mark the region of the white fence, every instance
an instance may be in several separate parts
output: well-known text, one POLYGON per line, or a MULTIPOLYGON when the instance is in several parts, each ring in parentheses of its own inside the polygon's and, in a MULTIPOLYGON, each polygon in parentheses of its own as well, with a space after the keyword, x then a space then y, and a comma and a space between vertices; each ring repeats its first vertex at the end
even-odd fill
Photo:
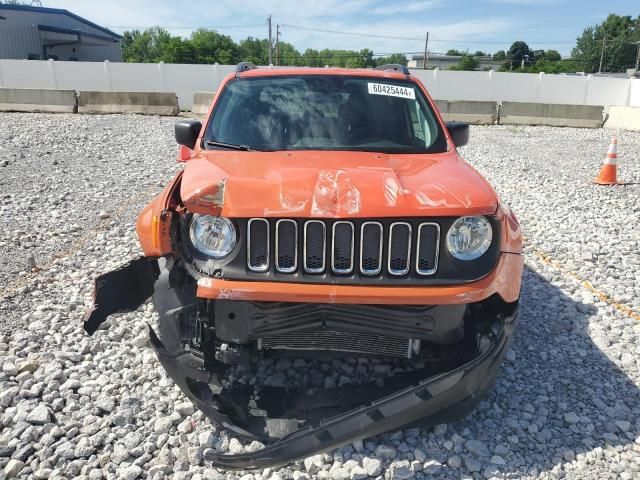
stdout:
MULTIPOLYGON (((43 88, 108 91, 167 91, 177 93, 181 109, 191 109, 194 91, 214 91, 226 75, 234 70, 234 66, 226 65, 137 64, 104 62, 80 62, 17 60, 0 60, 0 87, 23 88, 43 88)), ((434 98, 443 100, 504 101, 592 105, 608 105, 640 106, 640 80, 587 75, 587 76, 512 73, 494 72, 464 72, 440 70, 412 70, 413 74, 422 80, 434 98)))
POLYGON ((531 102, 552 104, 640 106, 640 80, 588 75, 583 76, 573 75, 563 75, 512 73, 490 71, 486 72, 466 72, 439 70, 412 70, 413 75, 419 77, 434 98, 450 100, 531 102))

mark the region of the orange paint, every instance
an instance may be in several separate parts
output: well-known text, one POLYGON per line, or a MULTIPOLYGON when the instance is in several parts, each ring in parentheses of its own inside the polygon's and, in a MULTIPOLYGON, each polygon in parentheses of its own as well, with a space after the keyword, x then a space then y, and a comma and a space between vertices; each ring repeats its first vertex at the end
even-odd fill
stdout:
POLYGON ((179 148, 179 152, 177 161, 180 162, 185 162, 191 159, 192 154, 192 150, 184 145, 180 145, 179 148))
POLYGON ((275 217, 280 216, 306 218, 448 216, 494 214, 498 206, 497 197, 491 188, 470 165, 459 158, 456 152, 424 155, 414 154, 390 154, 366 152, 297 151, 267 152, 200 151, 186 164, 180 194, 188 209, 198 213, 214 213, 212 209, 219 183, 225 180, 224 198, 220 214, 227 217, 275 217))
MULTIPOLYGON (((390 218, 495 215, 501 223, 500 260, 494 271, 481 280, 467 284, 440 286, 366 286, 236 281, 207 277, 199 279, 197 293, 200 298, 270 301, 316 302, 320 303, 423 304, 469 303, 482 300, 497 293, 507 302, 518 300, 523 269, 521 229, 515 215, 505 206, 500 204, 497 194, 484 178, 458 155, 435 104, 419 81, 399 73, 370 70, 288 68, 284 69, 256 69, 240 73, 241 77, 292 75, 347 75, 393 79, 412 79, 430 102, 447 138, 448 152, 435 154, 392 154, 350 151, 296 151, 262 152, 223 150, 202 150, 200 140, 190 154, 183 171, 143 210, 138 219, 137 230, 144 253, 148 256, 160 256, 172 253, 171 220, 185 211, 237 218, 263 217, 296 218, 390 218)), ((206 124, 226 83, 236 76, 232 74, 226 77, 213 100, 204 124, 206 124)))
POLYGON ((315 284, 300 284, 279 282, 235 281, 209 277, 203 277, 198 282, 197 296, 201 298, 216 299, 262 301, 281 301, 311 303, 369 304, 401 304, 406 305, 457 304, 481 301, 496 293, 506 302, 513 302, 519 298, 523 266, 523 256, 515 254, 502 254, 495 270, 481 280, 463 285, 413 287, 391 286, 363 286, 315 284))
POLYGON ((162 192, 158 195, 142 210, 137 219, 136 228, 140 243, 145 256, 150 256, 154 257, 166 255, 172 252, 172 241, 170 236, 171 228, 171 224, 174 217, 173 210, 176 206, 175 194, 183 174, 181 171, 167 186, 162 192))

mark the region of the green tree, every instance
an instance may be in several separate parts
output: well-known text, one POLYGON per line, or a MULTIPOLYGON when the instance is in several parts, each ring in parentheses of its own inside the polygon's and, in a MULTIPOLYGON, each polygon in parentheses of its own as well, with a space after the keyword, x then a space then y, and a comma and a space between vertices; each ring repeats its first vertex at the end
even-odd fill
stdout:
POLYGON ((278 55, 277 64, 284 66, 301 66, 303 62, 302 61, 302 56, 298 50, 291 44, 286 42, 279 42, 278 47, 278 55))
POLYGON ((370 67, 374 67, 377 66, 376 61, 373 57, 374 52, 372 50, 368 49, 363 49, 359 51, 360 57, 360 61, 363 63, 359 66, 366 68, 370 67))
POLYGON ((532 53, 532 59, 530 59, 534 61, 547 59, 546 58, 546 54, 545 50, 541 49, 537 50, 533 50, 532 53))
POLYGON ((611 13, 602 23, 592 27, 587 27, 576 41, 576 45, 572 51, 572 57, 582 66, 582 70, 589 72, 597 72, 599 68, 601 55, 604 46, 604 52, 602 70, 612 72, 622 72, 635 65, 636 46, 631 43, 640 41, 640 16, 634 18, 630 16, 620 16, 611 13))
POLYGON ((479 50, 474 53, 474 56, 478 57, 482 57, 488 55, 484 52, 479 50))
POLYGON ((123 33, 122 46, 123 58, 125 62, 150 63, 164 61, 164 54, 169 49, 172 42, 172 38, 168 31, 160 27, 152 27, 140 32, 139 30, 127 31, 123 33))
POLYGON ((506 60, 506 52, 503 50, 499 50, 493 54, 492 59, 498 61, 502 61, 506 60))
POLYGON ((220 34, 214 30, 199 28, 191 34, 190 42, 195 53, 195 63, 201 63, 210 64, 214 63, 227 64, 231 64, 238 63, 240 57, 238 47, 233 40, 229 36, 220 34))
POLYGON ((322 67, 323 65, 320 55, 318 50, 313 49, 309 48, 305 50, 302 56, 302 62, 301 62, 303 66, 314 67, 322 67))
POLYGON ((477 59, 472 56, 468 55, 463 55, 460 61, 455 65, 449 68, 451 69, 449 70, 468 71, 477 70, 479 67, 479 63, 477 59))
POLYGON ((249 37, 246 39, 239 42, 239 57, 240 61, 247 61, 259 65, 268 65, 268 40, 264 39, 260 39, 249 37))
POLYGON ((407 59, 405 55, 401 54, 393 54, 386 57, 378 57, 376 60, 376 65, 378 66, 386 64, 394 64, 407 65, 407 59))
POLYGON ((547 60, 551 62, 556 62, 561 60, 561 56, 559 52, 555 50, 551 49, 552 50, 547 50, 544 55, 544 60, 547 60))
POLYGON ((521 66, 524 59, 525 63, 531 58, 533 53, 530 49, 526 42, 522 41, 515 41, 512 45, 507 53, 507 57, 511 62, 511 68, 517 68, 521 66))
POLYGON ((464 53, 456 49, 449 49, 446 53, 446 55, 453 56, 460 56, 464 55, 464 53))
POLYGON ((525 73, 538 73, 542 72, 552 74, 572 72, 576 72, 578 70, 576 62, 571 60, 563 61, 552 61, 543 59, 537 61, 532 65, 528 66, 523 69, 519 70, 525 73))

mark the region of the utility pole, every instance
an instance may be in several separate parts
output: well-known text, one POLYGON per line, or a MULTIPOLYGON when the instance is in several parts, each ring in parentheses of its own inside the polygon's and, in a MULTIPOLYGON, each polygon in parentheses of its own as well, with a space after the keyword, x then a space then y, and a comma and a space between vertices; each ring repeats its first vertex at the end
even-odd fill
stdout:
POLYGON ((275 54, 275 66, 279 65, 279 44, 280 28, 279 24, 276 25, 275 54))
POLYGON ((640 64, 640 41, 637 41, 633 43, 635 44, 637 48, 637 52, 635 66, 635 70, 636 76, 639 72, 640 64))
POLYGON ((272 66, 272 21, 271 14, 267 17, 268 31, 268 64, 272 66))
POLYGON ((425 47, 424 52, 424 56, 423 69, 425 69, 426 71, 428 59, 428 50, 429 36, 429 32, 426 33, 425 47))
POLYGON ((600 61, 598 73, 601 73, 602 71, 603 63, 606 47, 606 35, 603 36, 603 41, 601 51, 600 61))

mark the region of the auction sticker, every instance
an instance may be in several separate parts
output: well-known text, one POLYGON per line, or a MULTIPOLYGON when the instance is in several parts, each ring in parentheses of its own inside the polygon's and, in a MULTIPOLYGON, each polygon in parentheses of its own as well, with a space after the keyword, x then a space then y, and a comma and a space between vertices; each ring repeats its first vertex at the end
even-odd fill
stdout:
POLYGON ((413 88, 394 85, 386 84, 374 83, 368 82, 368 93, 370 94, 383 95, 404 98, 411 99, 415 99, 415 91, 413 88))

